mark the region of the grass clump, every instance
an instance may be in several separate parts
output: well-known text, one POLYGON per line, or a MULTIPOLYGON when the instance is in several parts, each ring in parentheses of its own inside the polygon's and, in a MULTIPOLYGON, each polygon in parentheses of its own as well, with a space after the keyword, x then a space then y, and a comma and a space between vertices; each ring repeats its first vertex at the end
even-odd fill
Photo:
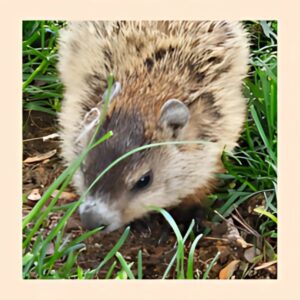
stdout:
MULTIPOLYGON (((222 192, 215 194, 214 198, 224 203, 217 210, 222 216, 227 217, 231 215, 236 209, 251 199, 262 199, 257 201, 261 205, 252 211, 260 215, 259 221, 255 224, 255 229, 257 234, 253 236, 253 242, 259 244, 258 239, 262 239, 263 246, 267 244, 272 248, 272 252, 276 254, 277 248, 277 21, 261 21, 259 22, 245 22, 250 33, 251 43, 251 64, 248 78, 245 79, 244 92, 248 100, 248 110, 245 128, 239 141, 239 145, 234 154, 224 154, 223 161, 227 172, 218 176, 226 182, 226 187, 222 192)), ((274 259, 274 255, 268 256, 265 251, 264 261, 269 261, 274 259)), ((220 218, 215 215, 214 220, 220 218)))
POLYGON ((23 91, 23 106, 24 110, 29 111, 33 110, 40 111, 55 115, 55 113, 60 111, 62 96, 62 84, 58 79, 56 67, 57 57, 57 39, 60 29, 65 26, 65 22, 51 21, 23 21, 23 41, 22 45, 23 49, 23 83, 22 87, 23 91))

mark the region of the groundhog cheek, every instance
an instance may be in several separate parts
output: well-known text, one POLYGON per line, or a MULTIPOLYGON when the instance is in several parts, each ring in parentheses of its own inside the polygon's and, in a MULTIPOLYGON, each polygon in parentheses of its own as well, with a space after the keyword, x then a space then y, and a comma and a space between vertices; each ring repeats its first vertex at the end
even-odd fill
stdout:
POLYGON ((146 206, 142 205, 140 204, 142 203, 138 203, 136 204, 132 204, 127 206, 123 211, 122 216, 122 220, 124 224, 128 223, 136 219, 141 217, 146 214, 149 210, 146 206))

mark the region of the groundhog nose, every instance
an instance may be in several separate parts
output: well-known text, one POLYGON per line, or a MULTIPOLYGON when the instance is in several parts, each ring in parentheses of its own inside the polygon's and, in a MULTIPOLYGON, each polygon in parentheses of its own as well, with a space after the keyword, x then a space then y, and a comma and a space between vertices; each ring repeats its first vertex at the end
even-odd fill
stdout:
POLYGON ((101 226, 106 226, 103 221, 98 214, 91 210, 87 210, 80 213, 80 216, 83 227, 84 227, 89 230, 94 229, 101 226))

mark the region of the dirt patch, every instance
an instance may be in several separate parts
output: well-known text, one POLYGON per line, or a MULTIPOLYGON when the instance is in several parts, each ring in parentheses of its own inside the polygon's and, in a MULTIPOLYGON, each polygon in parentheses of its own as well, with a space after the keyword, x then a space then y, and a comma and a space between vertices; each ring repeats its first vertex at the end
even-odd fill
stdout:
MULTIPOLYGON (((210 229, 210 233, 199 241, 195 252, 194 267, 201 278, 215 255, 220 252, 218 260, 209 273, 209 278, 239 278, 262 279, 277 278, 276 264, 264 266, 262 262, 252 264, 251 259, 258 253, 257 248, 262 250, 263 240, 255 230, 258 225, 258 215, 253 213, 253 208, 262 204, 263 198, 258 196, 250 199, 242 205, 234 213, 232 218, 218 223, 208 221, 204 222, 205 226, 210 229), (245 224, 249 226, 248 230, 245 224)), ((40 194, 41 196, 52 182, 60 175, 64 168, 59 155, 59 142, 56 138, 45 141, 36 138, 50 135, 57 132, 58 127, 55 118, 50 115, 39 112, 24 115, 23 160, 51 152, 52 156, 43 160, 30 163, 23 163, 23 192, 25 200, 23 204, 23 210, 24 214, 28 213, 37 202, 40 194), (28 200, 31 194, 33 200, 28 200), (53 154, 53 150, 57 151, 53 154)), ((120 250, 124 258, 129 262, 137 262, 138 251, 142 249, 143 263, 143 279, 158 279, 162 277, 176 250, 176 239, 161 215, 156 214, 142 221, 132 223, 132 229, 126 241, 120 250)), ((108 234, 99 233, 85 241, 86 249, 79 254, 78 263, 83 269, 96 268, 106 255, 113 247, 119 239, 125 229, 120 229, 108 234)), ((69 220, 65 228, 66 233, 74 237, 78 236, 84 232, 77 212, 69 220)), ((58 204, 65 204, 77 200, 73 190, 69 187, 63 197, 59 200, 58 204)), ((61 215, 53 212, 49 218, 50 222, 46 226, 46 231, 53 227, 61 215)), ((98 273, 97 278, 104 278, 112 262, 108 262, 98 273)), ((185 246, 186 261, 192 241, 188 241, 185 246)), ((175 278, 175 269, 171 268, 168 278, 175 278)), ((133 272, 137 275, 136 263, 132 267, 133 272)), ((119 270, 117 265, 115 272, 119 270)))

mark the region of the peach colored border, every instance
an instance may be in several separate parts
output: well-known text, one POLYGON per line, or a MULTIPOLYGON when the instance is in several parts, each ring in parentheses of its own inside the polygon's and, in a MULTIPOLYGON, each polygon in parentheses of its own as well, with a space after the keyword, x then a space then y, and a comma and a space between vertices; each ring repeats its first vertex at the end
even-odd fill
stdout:
POLYGON ((1 0, 1 16, 0 20, 1 40, 1 107, 1 181, 1 244, 0 248, 1 254, 1 283, 0 294, 6 299, 86 299, 90 298, 111 299, 182 299, 186 298, 221 299, 227 298, 232 299, 279 299, 286 297, 293 299, 299 295, 299 239, 300 199, 298 193, 298 170, 300 170, 299 148, 300 122, 300 104, 298 88, 300 47, 299 22, 299 8, 298 1, 286 0, 281 2, 274 0, 253 0, 249 1, 235 0, 185 1, 139 0, 109 0, 105 1, 95 0, 52 0, 45 2, 38 0, 32 1, 1 0), (21 277, 21 165, 22 152, 21 131, 21 20, 26 19, 193 19, 226 19, 279 19, 279 34, 280 38, 279 59, 280 64, 279 75, 279 134, 280 138, 279 149, 279 208, 280 212, 279 249, 279 280, 209 281, 138 281, 134 282, 122 281, 24 281, 21 277))

